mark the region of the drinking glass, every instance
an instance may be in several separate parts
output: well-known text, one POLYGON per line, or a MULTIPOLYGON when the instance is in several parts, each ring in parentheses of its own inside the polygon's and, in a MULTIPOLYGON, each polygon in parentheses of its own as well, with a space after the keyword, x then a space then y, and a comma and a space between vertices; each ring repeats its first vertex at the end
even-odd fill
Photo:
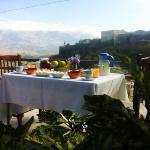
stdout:
POLYGON ((100 69, 99 65, 94 65, 94 67, 92 69, 93 78, 98 78, 100 75, 100 69))

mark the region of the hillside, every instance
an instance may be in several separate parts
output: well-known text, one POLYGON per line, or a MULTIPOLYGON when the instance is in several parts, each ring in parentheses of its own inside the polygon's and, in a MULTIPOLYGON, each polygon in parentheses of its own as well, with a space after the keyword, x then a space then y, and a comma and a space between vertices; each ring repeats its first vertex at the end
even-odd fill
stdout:
POLYGON ((115 56, 120 55, 126 55, 134 57, 138 54, 141 53, 145 54, 145 56, 150 56, 150 31, 137 31, 135 32, 129 32, 125 34, 120 34, 117 39, 114 40, 114 39, 104 42, 100 39, 82 40, 81 40, 73 45, 65 45, 60 47, 59 52, 60 57, 65 58, 67 58, 77 53, 78 55, 79 53, 82 59, 91 60, 98 59, 98 55, 102 52, 107 52, 115 56))
POLYGON ((35 57, 46 55, 57 54, 58 52, 59 46, 63 45, 65 41, 65 43, 69 43, 73 44, 77 42, 81 39, 89 38, 93 38, 92 35, 76 32, 68 32, 48 31, 20 31, 4 30, 0 30, 0 52, 1 54, 20 53, 24 56, 28 56, 35 57))

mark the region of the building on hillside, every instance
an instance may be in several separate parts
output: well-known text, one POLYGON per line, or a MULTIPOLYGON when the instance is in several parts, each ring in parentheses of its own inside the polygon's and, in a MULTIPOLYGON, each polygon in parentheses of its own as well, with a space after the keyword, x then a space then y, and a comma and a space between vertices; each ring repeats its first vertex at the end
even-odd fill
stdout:
POLYGON ((91 40, 92 39, 83 39, 79 41, 79 43, 84 44, 89 44, 91 40))
POLYGON ((115 44, 117 42, 119 34, 120 35, 128 33, 124 30, 109 30, 107 31, 102 31, 101 34, 101 41, 104 42, 113 42, 115 44))

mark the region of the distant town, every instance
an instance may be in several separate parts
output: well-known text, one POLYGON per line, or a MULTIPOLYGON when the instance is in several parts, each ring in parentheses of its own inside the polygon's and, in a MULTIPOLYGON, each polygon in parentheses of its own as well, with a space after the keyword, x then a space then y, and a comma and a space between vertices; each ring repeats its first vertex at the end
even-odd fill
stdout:
POLYGON ((106 45, 115 46, 130 45, 131 47, 131 43, 149 44, 150 42, 150 31, 146 31, 140 30, 133 32, 128 32, 124 30, 109 30, 100 32, 101 38, 98 38, 91 35, 77 32, 72 33, 66 32, 62 32, 34 31, 17 31, 5 30, 1 30, 0 33, 0 53, 4 54, 15 53, 19 53, 24 57, 29 58, 42 57, 54 55, 62 54, 62 48, 64 54, 68 53, 66 56, 70 55, 76 51, 81 53, 81 56, 86 51, 85 55, 88 54, 90 50, 94 51, 94 44, 95 46, 95 51, 99 51, 107 47, 106 45), (81 44, 84 44, 84 47, 80 47, 81 44))
POLYGON ((129 41, 131 42, 137 40, 135 41, 142 42, 148 42, 149 44, 150 40, 150 31, 146 31, 140 30, 133 32, 127 32, 124 30, 110 30, 106 31, 102 31, 101 34, 101 41, 104 42, 113 41, 115 45, 116 44, 120 44, 122 42, 129 41))

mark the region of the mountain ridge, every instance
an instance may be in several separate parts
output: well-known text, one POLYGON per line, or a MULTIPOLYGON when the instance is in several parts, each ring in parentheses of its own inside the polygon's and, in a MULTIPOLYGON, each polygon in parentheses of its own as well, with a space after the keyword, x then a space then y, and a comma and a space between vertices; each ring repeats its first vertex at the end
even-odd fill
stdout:
POLYGON ((8 54, 19 53, 24 56, 29 56, 30 54, 33 58, 34 56, 36 57, 42 55, 48 55, 57 54, 58 52, 59 46, 65 45, 63 44, 66 43, 73 44, 75 43, 82 39, 93 38, 94 38, 94 36, 89 34, 78 32, 70 32, 50 31, 23 31, 5 30, 0 30, 0 53, 3 54, 8 54))

